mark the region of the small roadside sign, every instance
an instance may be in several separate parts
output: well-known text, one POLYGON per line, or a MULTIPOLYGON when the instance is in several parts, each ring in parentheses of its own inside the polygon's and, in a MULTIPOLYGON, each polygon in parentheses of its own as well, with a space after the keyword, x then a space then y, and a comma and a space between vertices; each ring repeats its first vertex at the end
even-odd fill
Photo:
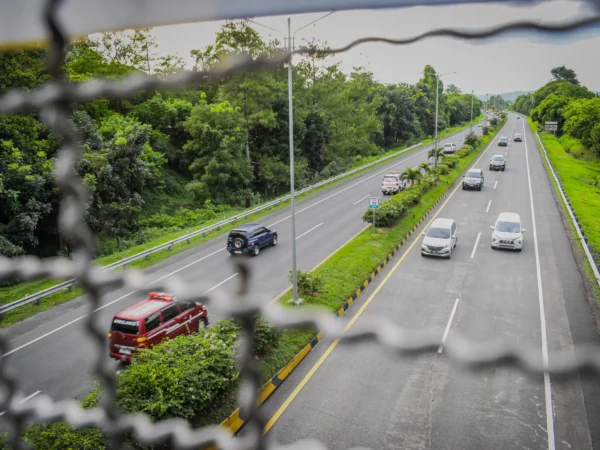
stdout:
POLYGON ((377 198, 370 198, 369 201, 369 205, 370 209, 378 209, 379 207, 379 199, 377 198))
POLYGON ((545 130, 548 131, 557 131, 558 129, 558 122, 545 122, 545 130))

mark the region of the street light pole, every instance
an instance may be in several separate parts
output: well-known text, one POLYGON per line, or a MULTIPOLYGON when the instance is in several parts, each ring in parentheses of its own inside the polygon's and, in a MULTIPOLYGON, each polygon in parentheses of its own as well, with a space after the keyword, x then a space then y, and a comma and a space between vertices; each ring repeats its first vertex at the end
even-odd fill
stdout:
POLYGON ((435 74, 436 78, 436 99, 435 126, 434 149, 434 168, 437 168, 438 154, 437 156, 438 148, 438 108, 439 86, 439 78, 444 75, 459 73, 457 72, 448 72, 443 74, 435 74))
POLYGON ((471 99, 471 125, 470 130, 471 128, 471 135, 473 132, 473 107, 474 95, 474 90, 472 90, 471 99))
MULTIPOLYGON (((292 302, 299 304, 303 301, 298 297, 297 276, 296 239, 295 206, 295 173, 294 169, 295 165, 294 151, 293 124, 293 74, 292 59, 293 43, 297 32, 327 17, 336 11, 333 11, 326 14, 298 29, 292 35, 291 30, 291 19, 288 17, 288 29, 287 38, 288 42, 287 49, 290 55, 288 63, 288 92, 289 114, 289 147, 290 169, 290 183, 291 205, 292 233, 292 273, 293 295, 292 302)), ((246 19, 250 22, 269 29, 283 35, 285 40, 285 33, 250 19, 246 19)))
POLYGON ((438 149, 438 108, 439 86, 439 76, 436 72, 436 98, 435 121, 435 127, 434 150, 434 168, 437 168, 438 154, 437 155, 438 149))
POLYGON ((289 147, 290 169, 291 206, 292 232, 292 264, 293 302, 297 304, 301 303, 302 299, 298 298, 297 277, 296 240, 295 205, 295 179, 294 166, 295 168, 294 151, 293 124, 293 95, 292 62, 292 46, 291 23, 291 19, 288 17, 288 49, 290 56, 288 63, 288 89, 289 111, 289 147))

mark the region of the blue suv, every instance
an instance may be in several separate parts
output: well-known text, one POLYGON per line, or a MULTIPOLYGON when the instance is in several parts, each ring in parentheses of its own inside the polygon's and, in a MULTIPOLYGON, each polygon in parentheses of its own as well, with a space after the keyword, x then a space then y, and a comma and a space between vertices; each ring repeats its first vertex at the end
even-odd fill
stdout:
POLYGON ((227 249, 231 255, 238 254, 249 253, 253 256, 258 256, 261 248, 268 246, 273 246, 277 245, 278 233, 258 224, 247 224, 242 225, 235 229, 230 231, 227 241, 227 249))

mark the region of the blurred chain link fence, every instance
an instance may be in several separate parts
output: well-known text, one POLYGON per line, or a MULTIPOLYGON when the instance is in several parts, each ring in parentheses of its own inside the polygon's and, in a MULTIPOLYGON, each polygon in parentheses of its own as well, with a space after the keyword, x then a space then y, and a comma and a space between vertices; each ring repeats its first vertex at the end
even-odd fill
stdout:
MULTIPOLYGON (((408 356, 438 351, 443 330, 432 329, 408 332, 382 318, 376 320, 365 318, 348 330, 332 316, 268 306, 269 299, 247 292, 249 270, 241 264, 237 299, 211 293, 210 298, 196 294, 206 291, 207 286, 185 283, 175 276, 158 283, 136 271, 118 274, 97 271, 92 264, 95 251, 94 235, 84 220, 87 198, 86 188, 75 170, 82 148, 69 124, 73 104, 100 98, 126 98, 148 89, 169 89, 189 87, 200 81, 212 80, 245 70, 275 68, 287 62, 291 54, 256 60, 242 56, 207 72, 183 72, 162 80, 148 77, 130 76, 118 82, 97 81, 75 84, 69 83, 62 69, 67 42, 56 18, 61 0, 47 0, 45 14, 51 49, 48 67, 52 80, 32 93, 13 92, 0 99, 0 114, 15 114, 36 110, 62 141, 56 165, 56 182, 63 194, 59 218, 59 232, 73 244, 72 259, 56 258, 41 260, 34 257, 10 258, 0 257, 0 280, 20 279, 25 280, 75 278, 86 289, 90 312, 84 321, 89 337, 96 347, 95 374, 105 387, 101 407, 83 410, 75 400, 55 400, 43 394, 26 403, 19 403, 25 397, 19 388, 19 378, 27 375, 12 372, 7 358, 0 365, 0 410, 5 411, 3 419, 11 425, 10 442, 15 448, 26 448, 17 438, 28 422, 66 421, 74 427, 98 426, 114 448, 124 447, 126 435, 132 433, 141 444, 166 443, 175 448, 190 449, 212 444, 224 449, 253 449, 280 448, 276 443, 268 441, 262 432, 267 421, 256 406, 260 379, 258 363, 253 356, 253 316, 258 312, 278 328, 299 328, 315 326, 331 338, 341 338, 342 342, 373 341, 394 353, 408 356), (123 415, 116 406, 116 380, 114 371, 105 366, 106 331, 96 324, 102 292, 120 288, 155 290, 159 289, 175 293, 181 301, 196 300, 208 306, 215 304, 242 322, 242 344, 239 359, 242 381, 240 403, 243 415, 249 417, 243 437, 234 438, 226 431, 209 427, 192 430, 184 420, 172 420, 154 423, 145 415, 123 415)), ((502 340, 483 343, 467 340, 457 332, 445 344, 446 353, 451 360, 471 369, 502 365, 516 367, 532 375, 549 374, 554 378, 577 378, 583 373, 600 374, 600 349, 593 347, 580 347, 578 353, 564 352, 551 354, 546 363, 540 349, 502 340)), ((540 31, 558 33, 600 24, 600 16, 590 16, 562 24, 543 25, 531 22, 519 22, 478 31, 449 29, 435 30, 408 39, 364 38, 338 49, 316 50, 302 47, 294 54, 336 54, 366 42, 380 42, 392 44, 409 44, 432 36, 446 36, 465 39, 484 38, 515 30, 540 31)), ((322 449, 325 445, 316 441, 301 441, 285 448, 322 449)), ((8 337, 3 333, 0 337, 0 353, 3 357, 10 349, 8 337)))

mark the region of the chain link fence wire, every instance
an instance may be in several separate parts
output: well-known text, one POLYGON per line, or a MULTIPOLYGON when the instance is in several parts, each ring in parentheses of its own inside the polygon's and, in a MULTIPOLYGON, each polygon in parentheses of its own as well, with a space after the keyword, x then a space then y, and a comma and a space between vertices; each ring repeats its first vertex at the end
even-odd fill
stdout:
MULTIPOLYGON (((25 396, 19 388, 19 374, 12 371, 5 358, 0 364, 0 410, 5 411, 4 419, 11 428, 9 443, 16 449, 28 448, 18 437, 28 422, 43 423, 64 421, 76 428, 96 426, 105 434, 112 448, 125 448, 125 438, 131 434, 143 445, 167 443, 175 449, 196 449, 213 444, 225 450, 292 448, 326 449, 320 441, 307 440, 283 447, 267 440, 262 431, 268 420, 256 406, 260 379, 258 363, 253 356, 253 316, 260 313, 274 326, 280 328, 317 327, 332 339, 339 338, 344 343, 371 341, 386 348, 391 353, 410 357, 438 350, 443 332, 437 329, 405 330, 384 318, 364 319, 346 331, 340 321, 327 314, 286 309, 269 303, 270 298, 248 292, 249 269, 241 263, 237 269, 240 274, 237 295, 233 298, 214 292, 209 296, 197 295, 209 288, 201 283, 185 283, 175 275, 158 283, 136 271, 118 274, 98 271, 93 265, 95 250, 94 235, 84 220, 87 198, 86 187, 74 170, 83 150, 69 121, 73 105, 102 97, 124 99, 143 91, 181 89, 250 69, 274 69, 290 60, 291 54, 254 60, 247 56, 240 56, 208 71, 182 72, 165 79, 159 79, 135 75, 116 82, 94 81, 77 84, 69 82, 62 68, 68 40, 57 22, 57 12, 62 0, 47 0, 44 17, 51 43, 48 67, 52 79, 33 93, 11 92, 0 100, 0 114, 9 115, 40 110, 42 119, 61 138, 61 148, 55 166, 56 182, 63 194, 58 223, 60 233, 73 244, 72 258, 39 259, 31 256, 16 258, 0 257, 0 280, 76 279, 86 290, 89 309, 85 322, 89 337, 96 348, 95 372, 104 389, 101 406, 85 410, 74 400, 56 400, 44 394, 24 403, 19 403, 25 396), (103 291, 119 288, 161 290, 175 293, 181 301, 194 300, 209 306, 216 305, 229 316, 240 320, 242 325, 242 342, 239 359, 242 384, 239 399, 243 416, 248 418, 245 436, 233 438, 227 431, 211 426, 193 430, 184 420, 170 420, 154 423, 144 414, 122 415, 116 404, 116 374, 103 363, 107 346, 105 330, 99 327, 96 321, 103 291)), ((555 379, 573 379, 587 374, 600 375, 600 348, 591 346, 550 354, 548 365, 543 362, 540 349, 501 339, 485 343, 469 340, 457 332, 445 342, 445 351, 452 362, 474 370, 498 366, 515 367, 535 377, 547 372, 555 379)), ((342 53, 365 42, 379 42, 403 46, 431 37, 451 37, 463 39, 482 39, 514 31, 562 33, 600 25, 600 16, 590 16, 560 24, 542 24, 526 21, 497 26, 483 30, 439 29, 407 39, 363 38, 337 49, 318 50, 302 47, 292 54, 319 55, 342 53)), ((0 337, 0 357, 10 351, 9 341, 3 333, 0 337)))

